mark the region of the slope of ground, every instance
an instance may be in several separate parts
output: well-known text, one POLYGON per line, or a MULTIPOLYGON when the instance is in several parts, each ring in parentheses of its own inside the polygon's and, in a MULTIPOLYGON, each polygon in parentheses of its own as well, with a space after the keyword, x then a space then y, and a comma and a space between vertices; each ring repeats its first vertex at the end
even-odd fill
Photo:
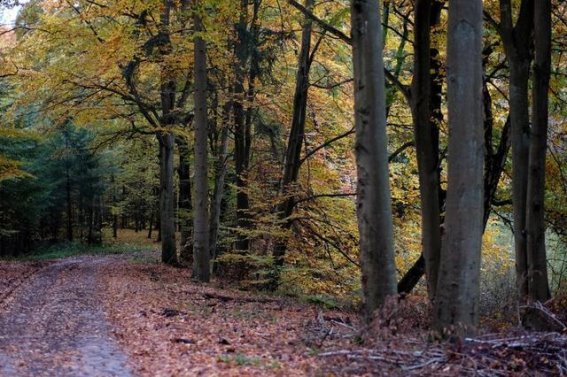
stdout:
POLYGON ((102 267, 106 309, 115 327, 115 335, 128 354, 136 372, 142 376, 325 376, 344 375, 425 376, 488 375, 492 376, 567 375, 567 334, 511 332, 504 334, 487 334, 477 339, 446 345, 428 342, 428 333, 422 319, 427 317, 426 309, 414 303, 396 306, 369 328, 363 328, 356 313, 327 310, 285 298, 261 295, 216 287, 214 283, 204 285, 191 282, 188 271, 159 264, 157 253, 144 253, 102 267))

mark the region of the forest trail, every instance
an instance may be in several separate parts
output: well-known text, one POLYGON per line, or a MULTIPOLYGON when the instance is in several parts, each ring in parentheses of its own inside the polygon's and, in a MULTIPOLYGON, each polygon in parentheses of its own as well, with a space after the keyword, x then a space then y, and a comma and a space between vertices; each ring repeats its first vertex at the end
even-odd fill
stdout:
POLYGON ((0 312, 0 376, 130 376, 131 372, 127 366, 127 359, 111 336, 110 329, 98 295, 97 270, 101 266, 112 262, 113 257, 80 257, 58 261, 41 269, 13 292, 7 300, 5 309, 0 312))

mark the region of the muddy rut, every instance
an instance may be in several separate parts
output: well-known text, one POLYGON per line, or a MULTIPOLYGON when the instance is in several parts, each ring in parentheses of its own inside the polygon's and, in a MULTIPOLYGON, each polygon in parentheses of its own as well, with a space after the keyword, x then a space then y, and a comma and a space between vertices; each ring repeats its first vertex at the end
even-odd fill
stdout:
POLYGON ((112 263, 112 257, 81 257, 59 261, 44 268, 35 274, 25 283, 13 292, 4 310, 0 311, 0 376, 132 376, 131 372, 127 365, 127 359, 111 335, 110 328, 97 295, 97 269, 106 263, 112 263))

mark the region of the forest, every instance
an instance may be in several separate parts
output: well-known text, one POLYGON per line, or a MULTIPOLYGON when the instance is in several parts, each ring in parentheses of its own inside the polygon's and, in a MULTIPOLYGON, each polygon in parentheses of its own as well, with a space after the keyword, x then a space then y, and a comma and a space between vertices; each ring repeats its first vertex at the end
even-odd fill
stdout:
POLYGON ((296 375, 567 375, 567 4, 556 0, 0 0, 0 54, 0 375, 31 376, 42 370, 53 376, 296 375), (37 325, 37 348, 17 341, 37 325))

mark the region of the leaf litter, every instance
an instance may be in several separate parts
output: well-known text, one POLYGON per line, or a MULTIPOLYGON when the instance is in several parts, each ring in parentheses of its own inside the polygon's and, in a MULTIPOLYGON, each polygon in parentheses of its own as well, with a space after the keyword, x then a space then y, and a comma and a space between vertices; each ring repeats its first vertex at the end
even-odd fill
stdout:
POLYGON ((0 375, 5 376, 276 376, 434 376, 567 376, 567 334, 527 332, 515 329, 450 343, 430 342, 427 319, 427 306, 414 299, 385 311, 369 326, 363 325, 357 312, 326 309, 289 298, 223 288, 219 282, 200 284, 191 281, 189 271, 160 264, 156 252, 132 255, 73 258, 57 262, 28 263, 0 261, 0 375))

